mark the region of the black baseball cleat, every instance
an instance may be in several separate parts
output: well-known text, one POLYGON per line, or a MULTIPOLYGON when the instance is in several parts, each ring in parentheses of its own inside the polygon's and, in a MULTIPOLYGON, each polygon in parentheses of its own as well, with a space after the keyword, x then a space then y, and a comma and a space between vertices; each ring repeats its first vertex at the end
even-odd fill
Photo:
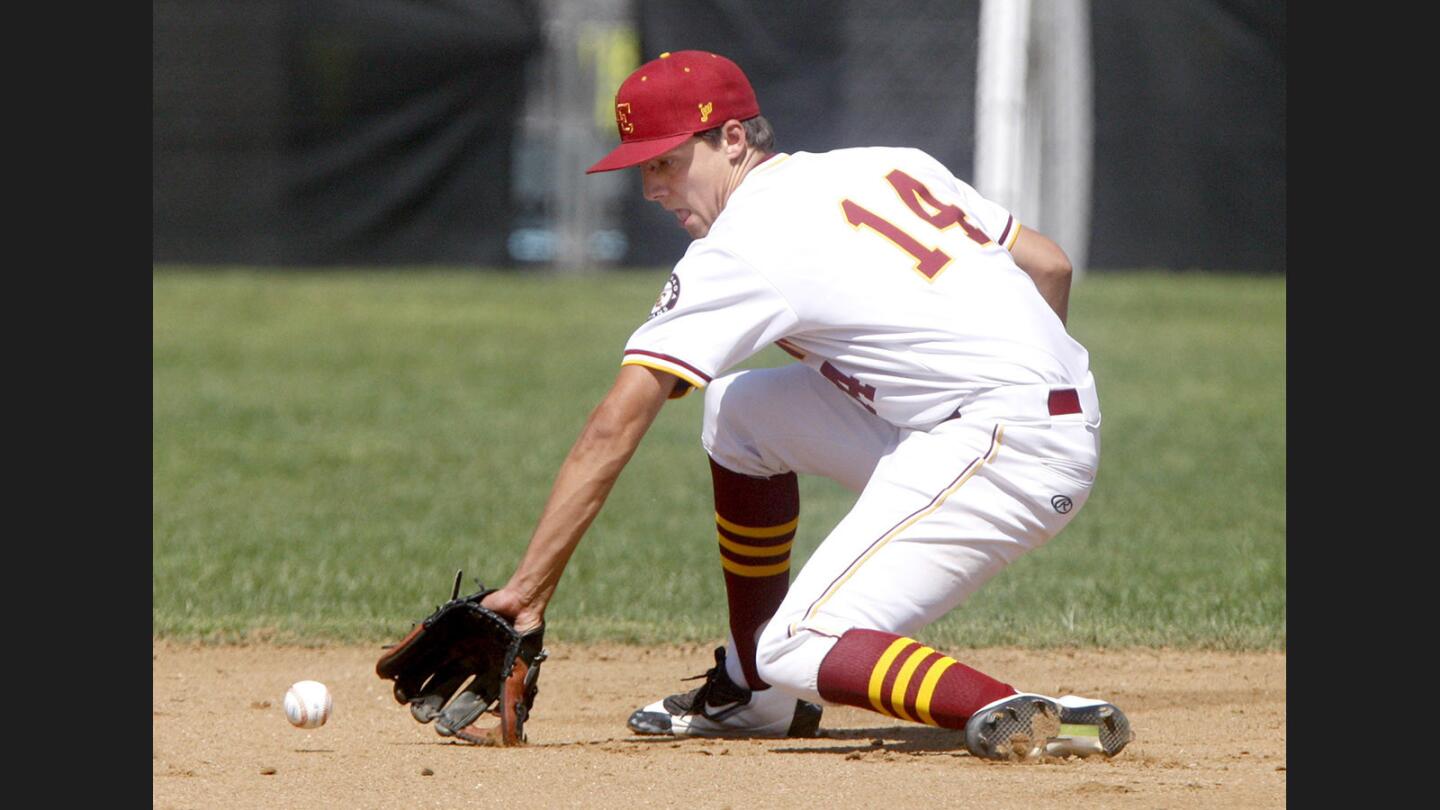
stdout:
POLYGON ((1069 695, 1056 699, 1036 694, 1022 693, 992 702, 975 713, 968 721, 965 730, 966 747, 972 755, 988 759, 1019 760, 1042 756, 1060 757, 1102 755, 1108 757, 1118 754, 1134 737, 1128 719, 1120 709, 1104 701, 1069 695))
POLYGON ((704 674, 705 683, 697 689, 668 697, 635 711, 628 720, 628 727, 637 734, 714 737, 812 737, 816 735, 823 707, 786 694, 774 688, 755 691, 736 685, 725 671, 725 647, 715 650, 716 665, 704 674))

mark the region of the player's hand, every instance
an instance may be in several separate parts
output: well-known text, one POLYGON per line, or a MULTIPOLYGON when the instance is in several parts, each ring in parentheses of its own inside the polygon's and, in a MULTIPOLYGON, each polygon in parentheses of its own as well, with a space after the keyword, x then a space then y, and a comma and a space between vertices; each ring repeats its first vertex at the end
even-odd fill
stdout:
POLYGON ((516 630, 522 633, 540 625, 543 621, 544 605, 534 605, 526 603, 519 593, 507 585, 489 594, 481 601, 481 605, 511 620, 516 630))

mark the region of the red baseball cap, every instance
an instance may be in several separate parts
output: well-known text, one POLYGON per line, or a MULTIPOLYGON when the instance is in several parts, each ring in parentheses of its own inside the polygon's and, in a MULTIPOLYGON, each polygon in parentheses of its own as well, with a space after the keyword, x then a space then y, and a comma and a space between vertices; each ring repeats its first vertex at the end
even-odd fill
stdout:
POLYGON ((652 159, 683 143, 694 134, 719 126, 729 119, 745 120, 760 114, 759 105, 748 79, 734 62, 713 53, 692 50, 667 53, 637 69, 621 85, 616 95, 616 118, 621 144, 587 170, 587 174, 631 167, 652 159))

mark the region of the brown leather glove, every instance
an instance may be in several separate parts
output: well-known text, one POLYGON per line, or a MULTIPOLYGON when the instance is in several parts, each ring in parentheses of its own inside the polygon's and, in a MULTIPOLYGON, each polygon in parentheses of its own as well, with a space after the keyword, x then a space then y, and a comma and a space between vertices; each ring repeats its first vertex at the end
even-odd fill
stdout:
POLYGON ((495 589, 485 589, 464 598, 458 597, 461 573, 457 572, 451 599, 427 617, 377 661, 376 672, 382 679, 393 680, 396 701, 409 705, 413 718, 422 723, 435 722, 437 733, 473 744, 507 746, 523 745, 526 739, 524 726, 535 701, 540 665, 549 653, 543 647, 544 624, 523 633, 517 632, 510 621, 479 603, 495 589), (475 724, 486 711, 499 716, 499 725, 483 729, 475 724), (461 691, 462 684, 473 675, 475 679, 461 691))

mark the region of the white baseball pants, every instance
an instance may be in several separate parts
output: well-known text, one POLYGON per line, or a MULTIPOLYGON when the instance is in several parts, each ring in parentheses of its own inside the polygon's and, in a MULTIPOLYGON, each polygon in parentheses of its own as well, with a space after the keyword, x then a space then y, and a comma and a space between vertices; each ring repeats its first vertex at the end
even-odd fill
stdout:
MULTIPOLYGON (((743 371, 712 380, 706 391, 702 445, 718 464, 745 475, 764 477, 790 472, 825 476, 860 494, 853 508, 818 547, 795 578, 775 616, 759 632, 757 663, 761 679, 803 699, 820 702, 816 679, 820 663, 842 633, 858 627, 911 636, 964 601, 1005 566, 1058 533, 1086 502, 1098 466, 1100 414, 1093 379, 1076 388, 1083 412, 1052 417, 1047 401, 1051 386, 1015 386, 996 390, 965 407, 963 414, 926 432, 898 428, 857 407, 829 381, 805 365, 743 371)), ((732 638, 726 659, 731 679, 744 683, 732 638)))

